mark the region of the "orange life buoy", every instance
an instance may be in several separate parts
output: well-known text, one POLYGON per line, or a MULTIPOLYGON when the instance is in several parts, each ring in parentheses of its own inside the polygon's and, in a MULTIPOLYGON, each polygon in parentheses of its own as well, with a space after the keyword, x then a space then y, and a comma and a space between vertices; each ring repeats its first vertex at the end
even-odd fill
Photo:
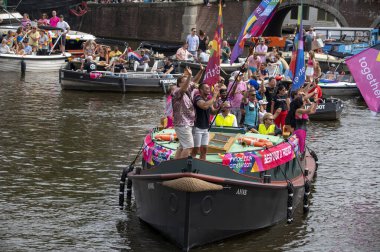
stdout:
POLYGON ((177 135, 175 133, 173 134, 159 134, 155 135, 155 139, 163 141, 173 141, 177 139, 177 135))
POLYGON ((273 145, 274 144, 270 141, 266 139, 263 139, 251 137, 243 137, 238 139, 239 143, 244 143, 250 146, 261 147, 272 147, 273 145))

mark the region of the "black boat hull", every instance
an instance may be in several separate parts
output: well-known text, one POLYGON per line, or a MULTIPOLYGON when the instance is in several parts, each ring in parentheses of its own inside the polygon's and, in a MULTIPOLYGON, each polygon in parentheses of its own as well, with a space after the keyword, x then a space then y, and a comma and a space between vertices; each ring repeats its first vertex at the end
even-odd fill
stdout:
MULTIPOLYGON (((199 160, 193 158, 192 162, 198 173, 190 172, 172 173, 177 166, 177 171, 186 166, 187 160, 179 160, 162 162, 167 163, 172 162, 172 166, 160 167, 144 170, 139 174, 132 172, 127 175, 132 181, 138 217, 161 233, 185 251, 191 248, 273 225, 288 218, 288 182, 281 176, 285 173, 293 184, 292 212, 303 199, 304 195, 304 178, 299 166, 293 165, 272 169, 275 171, 268 171, 275 180, 266 184, 260 176, 248 178, 232 171, 228 167, 199 160), (172 188, 167 186, 166 181, 187 177, 195 178, 222 186, 222 190, 212 190, 197 192, 191 192, 172 188)), ((315 160, 308 154, 305 159, 304 167, 309 167, 308 180, 312 179, 316 166, 315 160)))
POLYGON ((315 114, 311 114, 310 117, 311 121, 312 120, 331 121, 340 119, 344 106, 343 107, 343 103, 340 99, 332 98, 328 98, 330 99, 325 99, 323 102, 319 103, 315 114))
POLYGON ((147 79, 139 78, 124 78, 120 77, 104 76, 100 78, 91 78, 90 74, 86 73, 63 69, 60 69, 60 83, 63 90, 93 91, 106 92, 119 92, 123 93, 134 92, 147 92, 164 93, 168 85, 176 82, 176 79, 172 79, 146 78, 147 79))

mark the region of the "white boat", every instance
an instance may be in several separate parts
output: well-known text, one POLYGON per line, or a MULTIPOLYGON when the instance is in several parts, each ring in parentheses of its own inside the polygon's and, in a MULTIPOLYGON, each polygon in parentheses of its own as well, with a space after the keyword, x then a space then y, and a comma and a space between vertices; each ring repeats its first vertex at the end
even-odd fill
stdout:
POLYGON ((61 55, 50 55, 46 56, 32 55, 27 55, 5 54, 0 54, 0 71, 19 72, 50 72, 57 71, 64 65, 66 60, 72 55, 67 52, 65 56, 61 55))
POLYGON ((319 81, 318 85, 321 87, 322 91, 324 97, 337 96, 359 96, 360 92, 356 84, 353 80, 352 76, 347 75, 341 76, 340 77, 339 74, 337 79, 333 79, 321 78, 319 81))

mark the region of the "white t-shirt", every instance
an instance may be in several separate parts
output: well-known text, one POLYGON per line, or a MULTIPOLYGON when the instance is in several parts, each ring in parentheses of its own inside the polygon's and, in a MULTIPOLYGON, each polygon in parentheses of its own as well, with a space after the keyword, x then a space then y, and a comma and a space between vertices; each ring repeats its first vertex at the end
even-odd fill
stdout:
POLYGON ((60 21, 58 22, 56 27, 59 28, 63 29, 63 32, 66 33, 69 28, 70 30, 70 27, 66 21, 60 21))

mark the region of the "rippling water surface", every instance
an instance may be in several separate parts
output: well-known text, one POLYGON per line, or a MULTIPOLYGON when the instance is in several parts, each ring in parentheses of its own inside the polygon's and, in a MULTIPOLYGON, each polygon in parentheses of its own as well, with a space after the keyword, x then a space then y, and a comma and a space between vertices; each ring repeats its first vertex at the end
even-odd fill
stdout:
MULTIPOLYGON (((118 185, 121 169, 134 158, 145 134, 149 129, 157 124, 162 113, 163 95, 73 92, 61 91, 56 74, 27 74, 24 79, 18 74, 0 73, 0 251, 177 251, 179 250, 135 217, 135 206, 133 200, 123 212, 118 209, 118 185)), ((341 121, 335 122, 312 122, 309 126, 309 146, 315 150, 319 158, 319 170, 313 186, 310 214, 303 216, 300 210, 296 215, 294 223, 288 225, 284 222, 273 227, 195 249, 197 251, 380 251, 380 118, 372 118, 363 101, 356 98, 344 100, 345 108, 341 121)))

